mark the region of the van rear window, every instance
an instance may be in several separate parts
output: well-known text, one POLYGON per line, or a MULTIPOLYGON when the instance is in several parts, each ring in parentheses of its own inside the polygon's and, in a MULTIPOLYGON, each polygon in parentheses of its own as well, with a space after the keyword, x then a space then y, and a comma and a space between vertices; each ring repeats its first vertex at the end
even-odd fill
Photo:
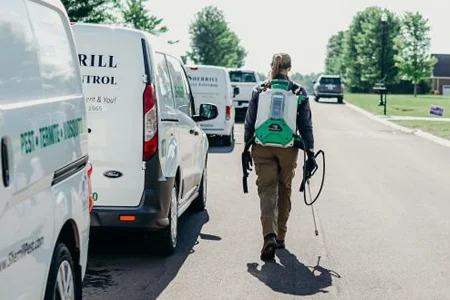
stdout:
POLYGON ((254 73, 250 72, 234 71, 230 71, 230 78, 231 82, 256 82, 256 79, 254 73))

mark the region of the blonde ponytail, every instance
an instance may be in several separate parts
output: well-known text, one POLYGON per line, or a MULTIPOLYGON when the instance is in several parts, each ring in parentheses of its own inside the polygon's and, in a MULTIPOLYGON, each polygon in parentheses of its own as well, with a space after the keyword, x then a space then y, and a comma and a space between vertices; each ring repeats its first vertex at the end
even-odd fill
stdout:
POLYGON ((267 79, 266 84, 269 84, 271 80, 277 78, 282 70, 289 70, 291 67, 291 57, 286 53, 278 53, 273 56, 271 64, 271 70, 269 74, 269 78, 267 79))
POLYGON ((281 67, 282 59, 282 55, 280 54, 276 54, 273 59, 273 61, 271 67, 271 74, 270 78, 273 79, 274 79, 279 75, 281 67))

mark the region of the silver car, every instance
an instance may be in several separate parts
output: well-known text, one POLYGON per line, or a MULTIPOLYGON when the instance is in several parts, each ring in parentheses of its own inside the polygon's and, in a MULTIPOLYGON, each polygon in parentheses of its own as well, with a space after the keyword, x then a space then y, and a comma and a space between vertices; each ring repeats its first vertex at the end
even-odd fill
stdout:
POLYGON ((344 87, 340 75, 321 75, 318 80, 313 82, 314 84, 314 99, 318 102, 320 98, 336 98, 340 104, 342 103, 344 98, 344 87))

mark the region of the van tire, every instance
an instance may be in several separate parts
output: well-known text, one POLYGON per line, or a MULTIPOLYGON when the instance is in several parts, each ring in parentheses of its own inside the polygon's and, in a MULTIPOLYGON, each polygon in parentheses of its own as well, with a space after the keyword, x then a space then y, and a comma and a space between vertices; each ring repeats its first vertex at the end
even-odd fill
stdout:
POLYGON ((337 101, 338 99, 338 103, 343 103, 343 97, 338 97, 337 101))
POLYGON ((196 199, 193 201, 191 206, 193 210, 198 211, 202 211, 206 208, 207 196, 207 164, 205 161, 205 164, 203 172, 199 189, 199 193, 196 199))
POLYGON ((178 190, 176 185, 172 188, 171 195, 169 213, 169 226, 162 230, 160 240, 160 251, 162 255, 170 255, 174 253, 177 245, 178 235, 178 190))
POLYGON ((58 284, 58 275, 62 275, 60 271, 62 269, 64 276, 68 276, 68 278, 72 283, 68 282, 64 289, 72 285, 71 291, 68 292, 69 295, 73 295, 73 298, 67 298, 70 299, 74 299, 78 300, 81 299, 81 282, 78 281, 74 267, 73 260, 69 250, 63 243, 58 242, 55 248, 50 266, 45 295, 44 299, 47 300, 59 299, 54 297, 59 292, 59 288, 62 288, 58 284))
POLYGON ((317 102, 319 102, 320 97, 316 96, 314 96, 314 100, 317 102))

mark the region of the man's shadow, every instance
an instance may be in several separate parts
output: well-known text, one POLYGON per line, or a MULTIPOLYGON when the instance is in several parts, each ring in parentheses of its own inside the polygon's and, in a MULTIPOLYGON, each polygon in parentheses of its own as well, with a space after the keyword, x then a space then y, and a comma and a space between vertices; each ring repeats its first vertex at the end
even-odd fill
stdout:
POLYGON ((318 259, 317 265, 313 267, 307 266, 298 261, 297 257, 287 250, 280 250, 276 252, 281 264, 274 262, 268 262, 261 266, 260 270, 257 269, 258 263, 251 263, 247 264, 247 271, 274 291, 285 294, 300 296, 313 295, 319 293, 329 293, 325 289, 332 285, 332 277, 341 278, 339 274, 320 266, 320 255, 318 259))

